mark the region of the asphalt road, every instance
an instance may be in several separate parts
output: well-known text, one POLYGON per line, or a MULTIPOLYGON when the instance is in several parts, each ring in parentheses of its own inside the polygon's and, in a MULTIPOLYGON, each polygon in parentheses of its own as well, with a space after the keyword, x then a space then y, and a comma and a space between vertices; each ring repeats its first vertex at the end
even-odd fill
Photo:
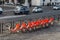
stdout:
MULTIPOLYGON (((14 7, 2 7, 4 11, 2 15, 0 16, 7 16, 14 15, 14 11, 13 13, 14 7)), ((43 9, 43 14, 46 13, 50 13, 48 14, 52 13, 52 14, 56 13, 60 13, 60 10, 53 10, 51 6, 49 7, 45 6, 41 8, 43 9)), ((32 13, 33 6, 32 8, 31 6, 29 15, 34 14, 39 14, 37 13, 32 13)), ((40 14, 42 14, 41 12, 40 14)))
MULTIPOLYGON (((0 40, 60 40, 60 21, 59 23, 55 23, 54 26, 52 26, 48 28, 42 29, 32 32, 24 33, 20 33, 22 32, 15 34, 8 34, 4 36, 0 36, 0 40)), ((44 13, 50 13, 48 14, 52 13, 53 14, 60 13, 60 10, 52 10, 52 8, 50 7, 43 7, 44 11, 43 9, 43 13, 44 15, 47 15, 45 14, 44 13)), ((14 15, 13 12, 6 12, 1 15, 5 16, 12 15, 14 15), (10 14, 8 14, 8 13, 9 13, 10 14), (6 15, 6 14, 7 14, 7 15, 6 15)), ((34 14, 38 14, 36 13, 31 13, 31 15, 34 14)))

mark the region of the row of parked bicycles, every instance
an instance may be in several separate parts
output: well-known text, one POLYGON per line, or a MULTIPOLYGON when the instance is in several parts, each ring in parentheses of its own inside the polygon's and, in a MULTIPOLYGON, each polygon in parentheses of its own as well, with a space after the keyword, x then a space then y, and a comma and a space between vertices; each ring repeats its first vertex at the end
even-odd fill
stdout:
POLYGON ((14 28, 9 27, 9 31, 13 33, 20 32, 20 31, 23 32, 30 32, 34 30, 34 31, 41 28, 47 28, 53 25, 54 25, 54 18, 52 17, 49 18, 39 19, 32 21, 28 21, 27 23, 25 22, 20 23, 22 24, 18 23, 16 24, 14 28))

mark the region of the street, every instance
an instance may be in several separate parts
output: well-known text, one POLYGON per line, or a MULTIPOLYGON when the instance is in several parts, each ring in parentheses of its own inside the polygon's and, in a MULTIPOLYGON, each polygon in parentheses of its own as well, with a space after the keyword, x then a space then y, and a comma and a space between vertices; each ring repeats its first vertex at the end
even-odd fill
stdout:
MULTIPOLYGON (((39 14, 49 13, 49 14, 52 13, 52 14, 56 13, 60 13, 60 10, 54 10, 53 11, 52 6, 45 6, 41 8, 44 10, 42 11, 44 12, 39 14)), ((14 11, 13 13, 14 9, 14 7, 7 7, 3 8, 4 10, 3 14, 1 15, 6 16, 14 15, 14 11)), ((34 14, 38 14, 38 13, 32 13, 33 6, 32 8, 31 6, 29 15, 34 14)))
MULTIPOLYGON (((54 26, 50 26, 49 28, 40 29, 36 31, 24 33, 20 33, 22 32, 13 34, 8 34, 4 36, 0 36, 0 40, 60 40, 60 22, 56 23, 54 23, 54 26)), ((59 14, 60 12, 60 10, 53 10, 52 7, 49 7, 45 6, 41 8, 43 8, 43 13, 33 13, 29 12, 32 13, 28 15, 41 14, 43 14, 47 16, 45 13, 49 13, 50 15, 50 13, 55 14, 59 14)), ((13 16, 14 15, 13 11, 8 11, 6 10, 9 10, 9 8, 3 10, 5 11, 1 16, 1 17, 6 16, 11 16, 12 15, 13 16)), ((11 10, 15 9, 14 8, 10 8, 10 9, 11 10)), ((31 8, 30 11, 32 10, 31 8)))

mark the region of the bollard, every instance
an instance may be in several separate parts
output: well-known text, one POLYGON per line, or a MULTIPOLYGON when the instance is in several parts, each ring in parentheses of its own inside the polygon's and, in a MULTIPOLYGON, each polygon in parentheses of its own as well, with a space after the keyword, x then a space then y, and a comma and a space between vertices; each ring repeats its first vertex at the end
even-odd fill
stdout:
POLYGON ((1 23, 1 33, 3 33, 3 23, 1 23))
POLYGON ((9 22, 11 23, 11 28, 15 27, 14 26, 14 21, 9 22))

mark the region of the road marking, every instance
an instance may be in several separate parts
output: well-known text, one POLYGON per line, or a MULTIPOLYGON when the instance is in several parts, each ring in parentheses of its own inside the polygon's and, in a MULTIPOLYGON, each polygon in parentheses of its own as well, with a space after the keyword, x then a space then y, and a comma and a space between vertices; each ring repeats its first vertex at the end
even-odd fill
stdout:
POLYGON ((0 19, 3 19, 14 18, 26 16, 27 15, 16 15, 18 16, 14 15, 16 16, 8 16, 0 17, 0 19))

